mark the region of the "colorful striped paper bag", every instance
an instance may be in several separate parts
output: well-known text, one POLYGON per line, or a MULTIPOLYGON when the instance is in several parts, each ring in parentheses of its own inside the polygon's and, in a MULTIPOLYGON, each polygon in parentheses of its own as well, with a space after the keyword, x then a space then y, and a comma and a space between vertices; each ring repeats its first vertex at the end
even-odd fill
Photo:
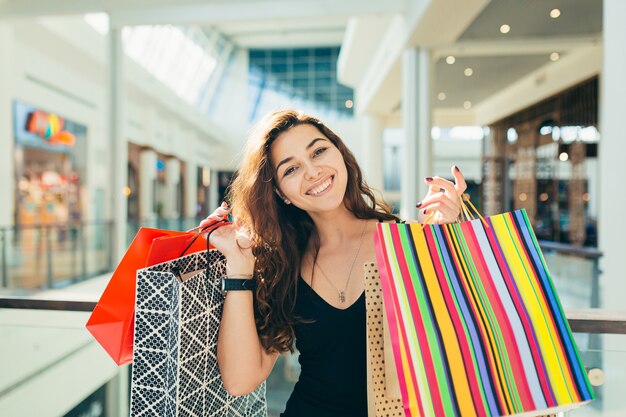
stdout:
POLYGON ((537 241, 524 209, 487 218, 446 225, 379 223, 375 239, 384 303, 406 417, 478 416, 483 417, 514 415, 537 416, 574 408, 593 399, 593 394, 537 241))

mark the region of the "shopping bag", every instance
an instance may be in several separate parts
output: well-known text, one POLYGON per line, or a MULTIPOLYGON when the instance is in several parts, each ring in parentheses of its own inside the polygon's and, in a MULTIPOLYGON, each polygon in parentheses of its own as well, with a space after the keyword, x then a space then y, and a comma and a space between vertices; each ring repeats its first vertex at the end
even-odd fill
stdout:
POLYGON ((388 328, 384 325, 385 317, 377 263, 367 263, 365 267, 366 326, 367 346, 368 416, 373 417, 383 416, 388 417, 405 417, 393 356, 388 328))
POLYGON ((145 228, 141 228, 133 240, 115 271, 85 326, 118 365, 123 365, 132 362, 133 330, 136 272, 139 269, 178 257, 185 249, 188 254, 206 249, 203 239, 198 239, 199 233, 184 232, 145 228))
POLYGON ((131 379, 131 417, 157 416, 162 417, 190 416, 205 417, 232 417, 236 416, 259 417, 267 415, 264 382, 252 393, 237 397, 230 396, 223 387, 217 363, 217 337, 224 300, 221 289, 220 277, 225 273, 225 259, 216 249, 193 254, 137 271, 137 289, 135 319, 135 339, 134 358, 131 379))
POLYGON ((582 405, 594 398, 585 371, 537 241, 524 209, 489 217, 445 225, 379 224, 374 237, 385 308, 406 416, 499 416, 519 414, 534 416, 564 411, 582 405))

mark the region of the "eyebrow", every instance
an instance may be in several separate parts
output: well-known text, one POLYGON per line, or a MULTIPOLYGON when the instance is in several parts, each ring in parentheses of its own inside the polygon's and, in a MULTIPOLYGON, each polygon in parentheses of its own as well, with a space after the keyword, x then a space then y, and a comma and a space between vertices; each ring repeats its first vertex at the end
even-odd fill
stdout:
MULTIPOLYGON (((306 146, 306 150, 310 149, 312 147, 319 141, 328 141, 328 139, 319 137, 314 139, 306 146)), ((275 171, 278 173, 279 168, 284 164, 289 162, 294 158, 292 157, 287 157, 278 163, 275 171)))

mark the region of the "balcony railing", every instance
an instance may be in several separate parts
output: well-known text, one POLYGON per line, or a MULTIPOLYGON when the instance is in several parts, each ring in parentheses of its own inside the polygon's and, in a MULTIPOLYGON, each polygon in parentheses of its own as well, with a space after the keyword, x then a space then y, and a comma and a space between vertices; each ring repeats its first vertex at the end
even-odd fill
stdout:
MULTIPOLYGON (((59 288, 99 276, 113 270, 115 266, 112 255, 113 221, 104 222, 78 222, 38 225, 29 225, 0 227, 0 292, 14 294, 26 294, 33 290, 59 288)), ((200 220, 193 218, 181 218, 171 219, 155 218, 155 219, 127 222, 126 233, 126 244, 130 243, 140 227, 150 227, 169 230, 187 230, 196 226, 200 220)))
MULTIPOLYGON (((0 330, 0 340, 5 341, 3 350, 7 348, 7 340, 11 351, 11 341, 20 340, 23 345, 19 347, 19 361, 10 360, 5 356, 0 361, 0 374, 6 375, 5 384, 13 381, 13 385, 0 386, 0 410, 2 409, 3 393, 10 397, 17 390, 37 384, 37 378, 45 378, 48 371, 59 378, 73 379, 73 374, 63 374, 55 368, 70 369, 68 354, 94 355, 101 364, 90 362, 90 367, 112 366, 111 360, 95 343, 82 326, 87 317, 85 312, 91 311, 95 305, 95 301, 56 300, 21 297, 0 297, 0 330), (39 317, 54 317, 55 314, 63 314, 58 321, 39 325, 39 317), (28 319, 19 318, 19 311, 24 311, 28 319), (37 371, 31 369, 33 363, 38 364, 37 371), (27 373, 20 363, 29 368, 27 373), (27 356, 33 354, 30 361, 27 356), (78 315, 72 318, 71 314, 78 315)), ((626 318, 626 312, 614 312, 598 309, 570 309, 565 312, 577 340, 591 340, 589 336, 621 338, 617 348, 606 346, 600 348, 578 343, 581 356, 593 385, 597 399, 588 406, 566 413, 568 417, 626 415, 626 403, 621 400, 622 387, 626 384, 626 318)), ((283 408, 299 372, 296 355, 282 355, 267 381, 267 397, 270 417, 277 416, 283 408)), ((128 386, 116 390, 118 403, 112 405, 116 411, 110 412, 107 416, 126 416, 128 398, 119 397, 119 392, 127 392, 128 386)), ((117 380, 128 382, 127 369, 119 368, 117 380)), ((58 381, 59 386, 67 382, 63 380, 58 381)), ((69 397, 67 401, 80 401, 69 397)))
POLYGON ((34 289, 63 287, 101 274, 111 270, 113 261, 111 255, 112 222, 73 223, 16 226, 0 228, 0 288, 17 293, 23 293, 34 289))

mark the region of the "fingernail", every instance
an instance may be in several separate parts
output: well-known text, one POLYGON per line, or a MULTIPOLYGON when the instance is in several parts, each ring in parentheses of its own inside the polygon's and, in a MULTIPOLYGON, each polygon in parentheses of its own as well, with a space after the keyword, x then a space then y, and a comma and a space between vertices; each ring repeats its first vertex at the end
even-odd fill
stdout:
POLYGON ((457 165, 454 165, 454 168, 456 172, 460 172, 460 170, 457 165))
POLYGON ((427 209, 424 209, 423 212, 423 214, 427 214, 427 209))
POLYGON ((416 208, 420 208, 422 206, 422 202, 419 202, 416 204, 416 208))
POLYGON ((430 182, 434 180, 433 179, 432 177, 426 177, 425 180, 426 182, 430 182))

